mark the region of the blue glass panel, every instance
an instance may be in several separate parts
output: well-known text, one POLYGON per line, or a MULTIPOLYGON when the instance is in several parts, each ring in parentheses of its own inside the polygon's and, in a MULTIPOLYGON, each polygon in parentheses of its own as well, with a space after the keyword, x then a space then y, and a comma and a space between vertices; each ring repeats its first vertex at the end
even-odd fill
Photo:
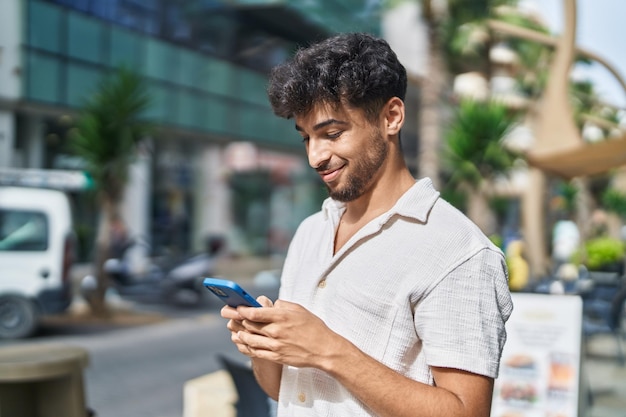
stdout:
POLYGON ((237 73, 237 77, 236 86, 239 98, 248 102, 266 106, 268 105, 268 99, 266 93, 266 85, 267 81, 266 77, 258 73, 244 69, 240 69, 237 73))
POLYGON ((237 124, 238 128, 237 134, 260 143, 279 145, 288 147, 294 149, 303 149, 301 140, 294 128, 293 120, 287 120, 279 118, 272 113, 269 109, 253 106, 241 106, 237 114, 238 120, 237 124))
POLYGON ((150 89, 150 95, 152 99, 150 107, 147 112, 147 116, 161 122, 167 112, 167 93, 164 87, 156 84, 153 84, 150 89))
POLYGON ((181 90, 178 94, 177 111, 178 117, 177 119, 179 124, 188 127, 194 127, 196 117, 195 116, 195 98, 193 93, 187 90, 181 90))
POLYGON ((205 126, 207 130, 226 133, 233 134, 232 127, 235 123, 231 123, 231 117, 235 110, 230 102, 217 97, 208 97, 208 95, 204 105, 205 107, 205 126))
POLYGON ((265 140, 271 142, 286 145, 292 148, 305 150, 301 138, 295 129, 293 120, 282 119, 272 114, 269 115, 271 122, 271 129, 270 127, 271 134, 266 135, 265 140))
POLYGON ((60 101, 60 96, 59 92, 61 68, 59 61, 55 58, 35 53, 37 52, 29 52, 26 60, 27 64, 26 73, 26 97, 31 99, 51 102, 55 103, 60 101))
POLYGON ((150 96, 150 104, 144 111, 142 115, 143 117, 152 121, 156 121, 160 118, 160 114, 159 109, 161 105, 162 98, 158 86, 153 84, 149 84, 147 89, 150 96))
POLYGON ((61 36, 62 32, 62 15, 59 8, 43 3, 32 1, 30 5, 27 25, 28 29, 28 37, 27 41, 29 45, 46 50, 54 52, 62 52, 61 36))
POLYGON ((159 123, 163 123, 169 110, 169 105, 171 101, 171 94, 166 87, 157 83, 150 83, 148 86, 148 92, 151 98, 150 106, 147 110, 145 116, 154 121, 159 123))
POLYGON ((213 111, 212 107, 216 105, 215 101, 209 96, 205 95, 198 96, 198 108, 199 112, 198 117, 198 128, 208 131, 212 129, 210 115, 213 111))
POLYGON ((177 64, 175 67, 177 74, 176 80, 182 85, 192 87, 196 86, 200 81, 201 59, 196 53, 186 50, 178 50, 178 59, 177 64))
POLYGON ((130 32, 112 27, 110 30, 110 49, 109 64, 114 67, 123 66, 129 67, 135 69, 139 68, 142 56, 142 38, 130 32))
POLYGON ((102 74, 101 70, 88 66, 77 64, 70 64, 67 68, 67 104, 77 107, 83 105, 91 93, 96 90, 102 78, 102 74))
POLYGON ((176 56, 176 51, 170 46, 164 43, 154 39, 146 39, 146 52, 144 64, 144 73, 148 76, 163 80, 171 81, 173 77, 171 75, 177 63, 176 56))
POLYGON ((202 129, 206 118, 207 109, 204 107, 207 105, 206 100, 203 95, 198 94, 194 94, 191 99, 192 117, 192 126, 197 129, 202 129))
POLYGON ((269 137, 271 133, 272 122, 270 113, 260 108, 249 106, 242 106, 238 115, 239 117, 239 122, 240 132, 243 136, 262 140, 265 139, 271 139, 269 137))
POLYGON ((215 59, 207 58, 202 65, 200 71, 200 85, 207 91, 224 95, 234 95, 231 88, 231 78, 235 71, 235 67, 223 61, 215 59))
POLYGON ((68 54, 72 57, 96 63, 103 63, 102 55, 103 49, 103 27, 101 23, 91 18, 84 17, 78 14, 73 13, 68 16, 68 54))

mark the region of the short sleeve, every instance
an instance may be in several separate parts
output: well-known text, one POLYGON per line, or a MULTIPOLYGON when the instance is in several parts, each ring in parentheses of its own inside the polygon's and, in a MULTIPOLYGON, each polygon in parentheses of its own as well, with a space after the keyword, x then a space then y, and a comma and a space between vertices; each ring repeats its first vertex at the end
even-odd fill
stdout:
POLYGON ((499 364, 506 337, 505 324, 511 314, 513 306, 508 285, 508 277, 504 258, 501 252, 488 248, 484 248, 452 270, 439 283, 417 306, 415 312, 415 324, 418 335, 422 341, 425 357, 429 366, 454 368, 494 378, 498 376, 499 364))

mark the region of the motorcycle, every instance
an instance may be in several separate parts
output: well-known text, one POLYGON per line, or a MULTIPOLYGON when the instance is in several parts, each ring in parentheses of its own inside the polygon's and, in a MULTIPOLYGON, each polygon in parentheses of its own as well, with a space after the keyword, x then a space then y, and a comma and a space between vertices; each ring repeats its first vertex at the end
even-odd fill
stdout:
MULTIPOLYGON (((165 302, 177 305, 198 306, 207 294, 202 284, 203 279, 214 274, 216 258, 224 246, 224 238, 212 236, 207 239, 206 249, 202 252, 182 259, 173 259, 166 256, 160 259, 151 259, 145 267, 137 269, 130 266, 130 262, 126 253, 120 258, 112 258, 105 261, 104 270, 109 276, 112 290, 123 298, 128 298, 140 301, 150 301, 165 302)), ((95 279, 89 276, 84 278, 80 289, 84 294, 94 287, 93 283, 95 279)), ((125 252, 130 250, 135 245, 129 245, 125 252)))

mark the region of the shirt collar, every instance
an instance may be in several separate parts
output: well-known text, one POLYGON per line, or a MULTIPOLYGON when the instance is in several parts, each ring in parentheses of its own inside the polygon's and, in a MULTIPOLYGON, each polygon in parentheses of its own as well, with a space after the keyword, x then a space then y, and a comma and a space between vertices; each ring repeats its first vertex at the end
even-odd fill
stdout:
MULTIPOLYGON (((405 217, 413 218, 421 222, 426 222, 429 213, 438 198, 440 194, 434 187, 431 179, 426 177, 416 181, 414 185, 404 193, 392 208, 380 218, 383 223, 396 214, 405 217)), ((325 220, 332 218, 338 219, 345 209, 345 203, 334 200, 328 197, 323 203, 322 210, 325 220)))

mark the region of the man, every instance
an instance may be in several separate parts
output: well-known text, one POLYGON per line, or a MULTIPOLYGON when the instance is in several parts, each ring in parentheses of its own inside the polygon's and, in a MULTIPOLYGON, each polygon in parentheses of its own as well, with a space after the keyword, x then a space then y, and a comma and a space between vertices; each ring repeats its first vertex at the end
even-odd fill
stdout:
POLYGON ((295 119, 295 127, 303 139, 309 161, 328 188, 330 198, 325 201, 321 211, 303 221, 292 240, 284 266, 279 299, 274 304, 265 297, 258 297, 264 308, 225 307, 222 311, 238 350, 252 359, 254 372, 263 389, 278 402, 278 416, 448 416, 488 416, 502 348, 506 338, 504 326, 512 309, 503 255, 466 217, 440 198, 429 179, 415 180, 404 163, 399 137, 405 114, 406 71, 385 41, 363 34, 344 34, 299 51, 292 60, 275 68, 270 78, 269 97, 276 115, 295 119))

